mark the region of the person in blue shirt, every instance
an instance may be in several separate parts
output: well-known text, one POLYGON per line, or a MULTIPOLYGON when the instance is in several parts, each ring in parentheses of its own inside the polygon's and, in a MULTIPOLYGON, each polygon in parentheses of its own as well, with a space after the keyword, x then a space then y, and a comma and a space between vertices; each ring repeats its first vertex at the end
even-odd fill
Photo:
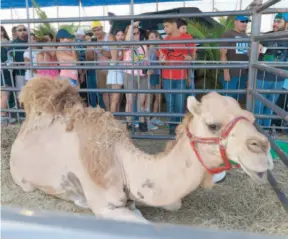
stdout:
MULTIPOLYGON (((288 42, 281 40, 280 38, 278 42, 277 40, 271 41, 267 41, 263 40, 260 44, 260 50, 259 61, 276 62, 288 62, 288 42), (277 47, 277 49, 274 48, 277 47)), ((278 90, 282 89, 284 85, 285 78, 274 74, 263 71, 258 70, 257 74, 256 87, 257 89, 278 90)), ((284 13, 278 13, 274 19, 273 28, 272 32, 285 31, 285 24, 287 24, 287 13, 283 14, 284 13)), ((259 100, 256 98, 255 100, 254 113, 259 114, 272 115, 272 110, 259 100)), ((274 103, 276 102, 279 97, 279 94, 262 94, 265 98, 274 103)), ((271 126, 271 119, 258 119, 257 123, 267 128, 271 126)), ((281 67, 281 69, 287 70, 288 67, 281 67)))

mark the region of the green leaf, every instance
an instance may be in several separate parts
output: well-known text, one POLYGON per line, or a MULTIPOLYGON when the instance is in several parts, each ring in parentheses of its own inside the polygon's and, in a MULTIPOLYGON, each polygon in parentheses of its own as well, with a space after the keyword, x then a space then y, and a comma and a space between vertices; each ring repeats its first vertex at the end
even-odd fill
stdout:
MULTIPOLYGON (((194 20, 187 20, 188 25, 187 30, 188 28, 188 33, 192 35, 194 39, 220 38, 225 32, 234 28, 234 15, 229 17, 220 17, 219 19, 220 25, 216 25, 212 27, 209 27, 201 22, 201 23, 194 20)), ((198 60, 213 61, 220 61, 220 49, 212 49, 208 47, 213 47, 220 46, 216 43, 208 43, 206 44, 201 44, 201 46, 207 47, 205 50, 199 49, 198 52, 198 60)), ((199 74, 206 77, 206 88, 214 88, 217 78, 217 83, 216 88, 220 88, 219 81, 219 70, 208 69, 200 69, 199 74)), ((201 86, 196 86, 202 88, 204 83, 205 82, 201 81, 201 86)))
MULTIPOLYGON (((41 38, 42 37, 46 34, 48 33, 52 33, 55 36, 57 32, 57 29, 49 23, 40 23, 33 29, 33 33, 35 34, 37 38, 41 38)), ((37 16, 41 19, 48 19, 47 15, 39 6, 36 1, 37 0, 31 0, 32 3, 36 11, 37 16)), ((59 29, 65 29, 71 34, 75 34, 75 33, 78 29, 80 25, 74 25, 74 23, 70 24, 65 24, 60 26, 59 29)))

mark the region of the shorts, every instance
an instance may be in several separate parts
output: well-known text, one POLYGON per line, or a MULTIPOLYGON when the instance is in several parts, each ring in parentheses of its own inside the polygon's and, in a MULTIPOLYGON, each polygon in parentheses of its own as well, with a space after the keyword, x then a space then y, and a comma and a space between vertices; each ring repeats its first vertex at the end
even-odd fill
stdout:
POLYGON ((70 84, 71 85, 75 87, 78 87, 79 85, 78 81, 74 79, 62 76, 59 76, 58 79, 64 80, 68 80, 68 81, 70 84))
POLYGON ((135 76, 134 77, 134 83, 131 74, 124 73, 124 89, 149 89, 148 78, 147 76, 141 76, 143 77, 135 76))
POLYGON ((153 86, 160 85, 160 75, 150 75, 150 85, 153 86))
POLYGON ((107 80, 107 85, 123 85, 124 83, 124 72, 122 71, 110 70, 108 71, 107 80))
MULTIPOLYGON (((18 89, 22 90, 24 87, 26 83, 25 76, 23 75, 16 75, 15 78, 15 84, 18 89)), ((20 95, 20 91, 19 91, 16 93, 17 97, 20 95)))
POLYGON ((79 85, 77 80, 72 79, 68 79, 68 82, 73 86, 78 87, 78 85, 79 85))
POLYGON ((107 80, 108 71, 106 70, 97 70, 96 72, 97 76, 96 80, 97 84, 97 88, 101 89, 105 88, 103 89, 107 88, 106 80, 107 80))

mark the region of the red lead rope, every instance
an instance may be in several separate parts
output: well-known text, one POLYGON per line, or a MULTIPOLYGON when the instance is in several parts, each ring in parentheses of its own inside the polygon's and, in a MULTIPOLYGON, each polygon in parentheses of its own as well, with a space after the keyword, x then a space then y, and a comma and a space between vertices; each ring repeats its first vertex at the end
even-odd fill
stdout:
MULTIPOLYGON (((208 173, 212 174, 216 174, 224 171, 229 170, 233 167, 229 160, 226 153, 226 149, 223 144, 223 140, 225 140, 229 135, 229 134, 236 124, 241 120, 247 120, 248 122, 248 119, 244 117, 238 117, 234 119, 233 119, 223 130, 220 137, 217 137, 205 138, 193 136, 190 132, 188 128, 186 128, 187 133, 187 137, 190 139, 190 143, 192 148, 196 155, 199 161, 202 165, 207 171, 208 173), (197 149, 197 143, 216 144, 218 144, 222 160, 223 160, 224 166, 219 167, 217 168, 209 169, 204 163, 198 150, 197 149)), ((238 165, 236 165, 236 167, 241 167, 238 165)))

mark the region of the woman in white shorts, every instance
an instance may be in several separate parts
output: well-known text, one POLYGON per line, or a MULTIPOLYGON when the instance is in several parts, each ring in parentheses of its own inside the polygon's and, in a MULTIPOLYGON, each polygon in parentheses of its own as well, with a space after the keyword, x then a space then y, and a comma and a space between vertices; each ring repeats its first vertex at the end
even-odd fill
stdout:
MULTIPOLYGON (((108 88, 115 89, 121 89, 123 85, 124 81, 124 71, 122 70, 117 70, 113 69, 108 71, 107 80, 106 84, 108 88)), ((112 93, 110 94, 109 95, 110 111, 113 112, 119 111, 120 105, 120 93, 112 93)), ((116 31, 115 36, 116 41, 123 41, 125 37, 124 31, 120 30, 116 31)), ((112 65, 118 64, 118 61, 122 61, 123 59, 123 51, 122 49, 118 49, 117 63, 113 62, 109 63, 112 65)))

